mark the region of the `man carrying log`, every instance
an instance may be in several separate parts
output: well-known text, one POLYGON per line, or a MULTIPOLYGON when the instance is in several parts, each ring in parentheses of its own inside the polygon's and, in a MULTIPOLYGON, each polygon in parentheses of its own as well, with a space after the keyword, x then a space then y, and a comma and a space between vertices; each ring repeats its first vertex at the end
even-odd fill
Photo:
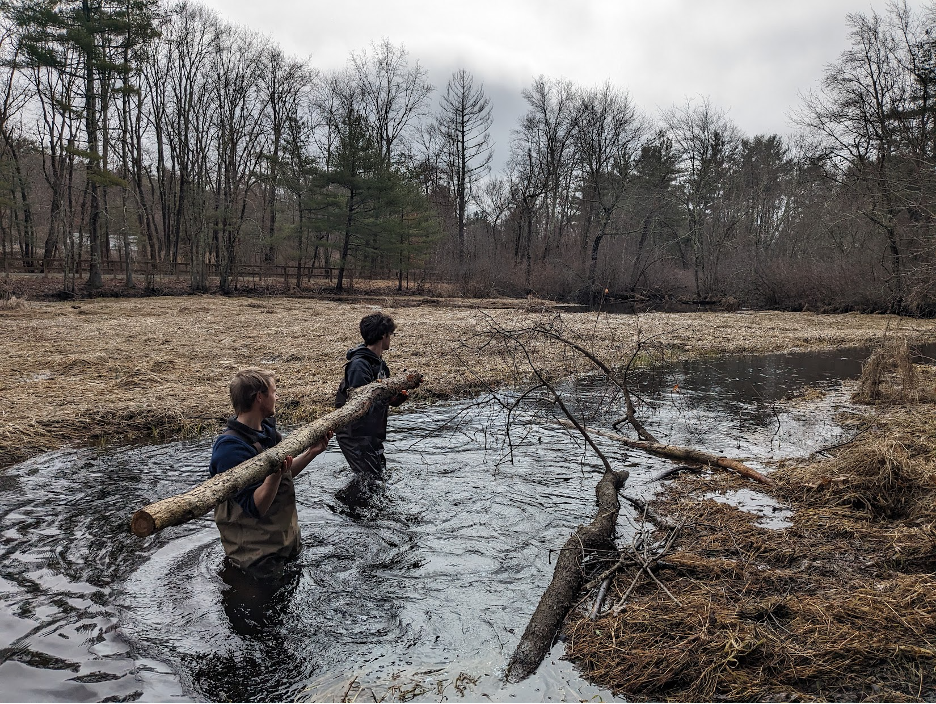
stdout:
MULTIPOLYGON (((330 433, 325 438, 296 457, 287 456, 278 471, 271 473, 261 482, 249 486, 216 506, 214 515, 229 564, 257 579, 262 580, 282 574, 286 562, 298 555, 301 546, 293 480, 327 445, 330 433)), ((214 441, 210 465, 211 477, 224 472, 276 445, 283 438, 276 429, 274 416, 277 393, 273 372, 259 369, 246 369, 237 373, 230 383, 229 391, 236 416, 227 421, 227 429, 214 441)))
MULTIPOLYGON (((384 450, 389 406, 399 406, 408 398, 405 389, 387 401, 376 403, 364 417, 339 430, 337 436, 340 448, 355 476, 348 485, 336 492, 336 499, 351 507, 366 505, 370 497, 383 480, 386 468, 384 450)), ((396 329, 393 319, 385 313, 375 312, 363 317, 359 326, 363 342, 347 351, 344 377, 336 393, 335 405, 338 409, 346 403, 351 390, 390 376, 389 369, 382 355, 390 349, 392 337, 396 329)))

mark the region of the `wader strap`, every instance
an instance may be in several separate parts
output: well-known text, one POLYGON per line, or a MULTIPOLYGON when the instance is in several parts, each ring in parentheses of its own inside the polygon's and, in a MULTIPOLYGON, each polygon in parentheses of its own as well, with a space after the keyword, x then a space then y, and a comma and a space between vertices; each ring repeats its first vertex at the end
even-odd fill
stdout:
POLYGON ((235 436, 245 440, 254 447, 258 455, 265 450, 259 441, 252 441, 252 439, 245 434, 232 428, 227 428, 221 435, 235 436))

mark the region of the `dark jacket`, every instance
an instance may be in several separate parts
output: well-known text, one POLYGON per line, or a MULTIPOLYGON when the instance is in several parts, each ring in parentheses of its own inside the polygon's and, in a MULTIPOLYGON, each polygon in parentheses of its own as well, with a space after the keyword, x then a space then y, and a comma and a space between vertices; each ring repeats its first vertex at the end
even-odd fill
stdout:
MULTIPOLYGON (((229 418, 226 429, 214 442, 209 470, 210 476, 214 476, 235 466, 274 446, 282 439, 275 427, 275 419, 264 419, 260 433, 233 418, 229 418)), ((259 482, 245 488, 233 498, 249 516, 256 518, 260 518, 253 498, 254 491, 260 486, 259 482)))
MULTIPOLYGON (((349 390, 360 387, 379 379, 390 377, 390 370, 384 361, 362 343, 347 351, 344 377, 336 394, 335 405, 337 409, 346 403, 349 390)), ((364 417, 346 427, 344 433, 355 436, 371 436, 385 441, 389 403, 385 401, 375 404, 364 417)))

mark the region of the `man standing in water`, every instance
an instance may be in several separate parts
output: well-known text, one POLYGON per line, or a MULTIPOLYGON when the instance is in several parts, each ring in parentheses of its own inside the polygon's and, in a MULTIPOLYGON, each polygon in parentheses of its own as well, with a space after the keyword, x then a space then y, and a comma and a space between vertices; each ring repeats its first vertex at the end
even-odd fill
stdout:
MULTIPOLYGON (((398 406, 406 400, 408 394, 404 391, 384 403, 376 403, 365 416, 337 432, 338 443, 355 476, 348 485, 336 492, 336 499, 350 506, 363 506, 384 478, 386 463, 384 452, 389 405, 398 406)), ((337 409, 345 405, 350 390, 389 376, 391 372, 383 359, 383 354, 390 349, 392 337, 396 329, 393 319, 387 314, 376 312, 363 317, 360 323, 360 333, 364 341, 347 352, 344 376, 336 395, 335 405, 337 409)))
MULTIPOLYGON (((288 456, 278 471, 269 475, 261 482, 248 487, 215 508, 215 519, 225 551, 227 562, 250 576, 260 580, 281 575, 287 561, 298 555, 301 546, 293 480, 327 445, 328 437, 294 459, 288 456)), ((259 369, 245 369, 235 375, 229 386, 231 400, 236 415, 227 422, 227 429, 214 441, 210 466, 211 476, 228 470, 277 444, 283 438, 276 429, 274 415, 277 396, 276 383, 272 372, 259 369)))

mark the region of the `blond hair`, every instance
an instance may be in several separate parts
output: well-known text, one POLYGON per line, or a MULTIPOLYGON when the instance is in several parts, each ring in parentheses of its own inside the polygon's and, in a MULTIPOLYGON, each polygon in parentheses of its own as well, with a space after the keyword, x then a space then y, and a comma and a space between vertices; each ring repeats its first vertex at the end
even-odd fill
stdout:
POLYGON ((237 372, 229 384, 229 388, 232 405, 236 414, 246 413, 250 411, 258 394, 269 390, 270 385, 275 379, 273 372, 264 369, 254 368, 248 368, 237 372))

